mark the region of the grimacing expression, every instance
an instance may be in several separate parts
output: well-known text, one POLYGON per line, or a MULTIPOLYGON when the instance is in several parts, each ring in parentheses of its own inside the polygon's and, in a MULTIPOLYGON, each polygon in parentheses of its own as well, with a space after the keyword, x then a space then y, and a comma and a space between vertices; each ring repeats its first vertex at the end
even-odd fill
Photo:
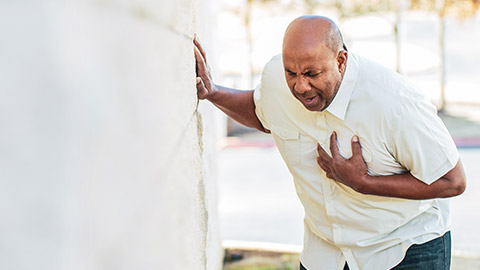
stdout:
POLYGON ((347 52, 343 50, 335 53, 323 44, 321 44, 312 49, 293 48, 284 50, 283 55, 283 61, 286 80, 292 94, 310 111, 323 111, 330 105, 339 89, 341 84, 346 64, 347 52))

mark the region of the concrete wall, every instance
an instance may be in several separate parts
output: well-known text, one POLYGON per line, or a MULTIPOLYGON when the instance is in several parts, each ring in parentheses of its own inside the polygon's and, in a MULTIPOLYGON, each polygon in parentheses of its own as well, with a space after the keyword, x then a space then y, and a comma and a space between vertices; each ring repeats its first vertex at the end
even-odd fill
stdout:
POLYGON ((0 269, 20 270, 27 269, 90 269, 220 269, 221 251, 217 228, 215 180, 213 170, 213 136, 211 110, 207 107, 197 110, 192 39, 193 33, 206 27, 213 17, 209 12, 212 3, 208 1, 184 0, 104 0, 36 1, 7 0, 0 3, 0 269))

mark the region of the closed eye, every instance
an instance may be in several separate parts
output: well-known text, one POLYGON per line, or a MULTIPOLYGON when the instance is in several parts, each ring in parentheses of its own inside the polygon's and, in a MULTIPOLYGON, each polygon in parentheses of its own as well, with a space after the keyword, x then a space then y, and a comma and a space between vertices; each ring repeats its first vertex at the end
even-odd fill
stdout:
POLYGON ((321 74, 321 72, 308 72, 303 75, 310 77, 315 77, 321 74))
POLYGON ((286 70, 287 74, 290 76, 294 76, 297 75, 293 72, 289 70, 286 70))

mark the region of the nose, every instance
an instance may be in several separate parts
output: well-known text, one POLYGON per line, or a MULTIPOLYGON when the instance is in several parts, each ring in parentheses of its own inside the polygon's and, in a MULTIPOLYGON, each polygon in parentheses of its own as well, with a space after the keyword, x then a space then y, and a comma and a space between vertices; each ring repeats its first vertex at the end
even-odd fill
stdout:
POLYGON ((307 79, 302 76, 298 76, 297 80, 296 81, 294 89, 297 93, 302 94, 303 94, 311 90, 311 88, 310 84, 307 79))

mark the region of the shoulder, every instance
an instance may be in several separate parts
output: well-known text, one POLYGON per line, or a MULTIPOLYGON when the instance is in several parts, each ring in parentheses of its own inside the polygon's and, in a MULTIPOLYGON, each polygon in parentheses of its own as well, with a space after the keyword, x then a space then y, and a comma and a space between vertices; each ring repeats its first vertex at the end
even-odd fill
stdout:
POLYGON ((417 87, 406 78, 392 70, 365 58, 352 54, 359 66, 358 78, 351 99, 348 110, 350 115, 368 115, 369 123, 379 123, 388 130, 393 131, 408 126, 408 123, 414 123, 421 119, 430 119, 422 121, 437 123, 436 116, 436 108, 418 87, 417 87))
POLYGON ((355 54, 353 55, 359 66, 359 74, 355 94, 358 99, 366 100, 379 108, 385 109, 389 111, 396 111, 407 110, 413 106, 430 104, 430 102, 419 88, 402 75, 391 69, 355 54))
POLYGON ((278 83, 286 84, 284 72, 282 55, 278 54, 271 58, 266 64, 263 70, 262 75, 262 84, 269 84, 278 85, 278 83))
POLYGON ((266 64, 263 70, 261 79, 261 83, 259 89, 263 96, 274 96, 281 99, 290 99, 291 94, 290 93, 285 77, 283 65, 282 55, 278 54, 271 58, 266 64))

